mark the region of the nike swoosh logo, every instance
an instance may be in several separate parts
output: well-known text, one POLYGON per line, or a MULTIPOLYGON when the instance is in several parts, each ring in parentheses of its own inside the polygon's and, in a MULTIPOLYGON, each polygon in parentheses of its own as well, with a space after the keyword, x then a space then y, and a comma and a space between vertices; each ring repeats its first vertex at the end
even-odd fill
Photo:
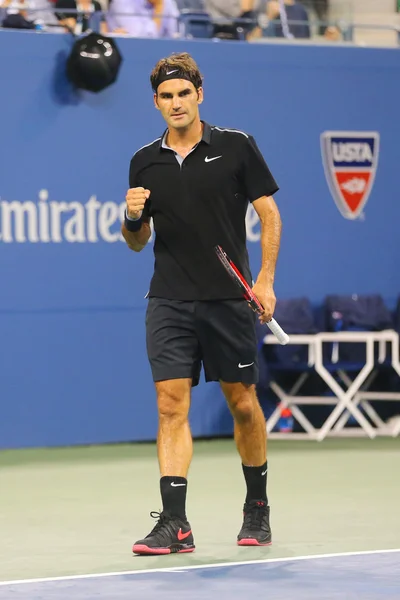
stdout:
POLYGON ((243 364, 239 363, 238 366, 240 368, 244 368, 252 366, 254 364, 254 360, 252 363, 247 364, 243 364))
POLYGON ((177 68, 176 70, 168 71, 166 73, 167 76, 172 74, 178 71, 177 68))
POLYGON ((267 473, 268 469, 265 470, 265 471, 260 474, 263 476, 267 473))
POLYGON ((206 163, 211 162, 218 159, 222 157, 222 155, 219 156, 210 158, 206 157, 205 160, 206 163))
POLYGON ((181 528, 180 528, 177 534, 177 537, 179 541, 183 541, 184 539, 188 538, 191 533, 191 530, 185 533, 182 532, 181 528))
POLYGON ((179 483, 177 485, 175 482, 171 482, 171 486, 174 487, 178 487, 185 486, 187 485, 183 483, 179 483))

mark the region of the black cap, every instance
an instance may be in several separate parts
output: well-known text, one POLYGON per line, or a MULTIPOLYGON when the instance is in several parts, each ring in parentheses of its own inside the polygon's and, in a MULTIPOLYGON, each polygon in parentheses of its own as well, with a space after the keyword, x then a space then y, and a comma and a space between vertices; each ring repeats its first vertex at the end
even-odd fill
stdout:
POLYGON ((122 57, 114 40, 110 38, 97 33, 90 33, 90 34, 76 41, 67 62, 67 75, 70 81, 78 88, 98 93, 116 81, 122 61, 122 57))

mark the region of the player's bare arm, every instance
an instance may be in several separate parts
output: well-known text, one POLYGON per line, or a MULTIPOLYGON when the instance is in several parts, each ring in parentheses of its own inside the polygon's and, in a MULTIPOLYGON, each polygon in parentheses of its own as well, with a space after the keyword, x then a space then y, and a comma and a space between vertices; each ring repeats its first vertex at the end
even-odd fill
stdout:
POLYGON ((136 231, 129 231, 123 223, 121 230, 124 238, 129 248, 136 252, 140 252, 146 245, 151 235, 151 230, 148 220, 142 217, 143 210, 146 202, 150 196, 150 190, 147 190, 142 187, 138 187, 129 189, 126 195, 126 212, 128 217, 135 220, 140 220, 141 227, 136 231))
POLYGON ((273 287, 274 283, 276 264, 280 247, 281 229, 282 225, 279 210, 272 196, 263 196, 254 201, 253 205, 259 217, 261 225, 261 241, 262 257, 261 268, 255 284, 253 290, 265 309, 264 314, 259 318, 262 323, 268 322, 272 317, 275 309, 276 299, 273 287))

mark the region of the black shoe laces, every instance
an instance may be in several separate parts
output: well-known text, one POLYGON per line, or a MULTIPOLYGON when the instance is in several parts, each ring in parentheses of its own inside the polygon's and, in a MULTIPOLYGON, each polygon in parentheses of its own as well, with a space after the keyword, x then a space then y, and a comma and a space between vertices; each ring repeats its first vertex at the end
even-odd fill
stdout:
POLYGON ((244 522, 243 527, 249 530, 254 530, 267 529, 267 525, 266 521, 267 511, 266 504, 263 502, 258 502, 245 507, 244 516, 244 522))
POLYGON ((153 511, 151 512, 150 513, 150 517, 154 519, 158 519, 157 523, 156 524, 150 533, 149 536, 151 536, 157 533, 161 530, 167 525, 170 520, 170 519, 165 513, 153 511))

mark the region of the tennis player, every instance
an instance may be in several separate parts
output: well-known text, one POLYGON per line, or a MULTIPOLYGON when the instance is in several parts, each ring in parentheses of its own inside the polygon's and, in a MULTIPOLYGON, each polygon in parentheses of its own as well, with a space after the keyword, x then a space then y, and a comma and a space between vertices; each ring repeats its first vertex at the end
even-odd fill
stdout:
POLYGON ((146 321, 147 350, 157 395, 159 423, 157 443, 163 511, 150 514, 159 520, 148 536, 134 543, 133 552, 139 554, 162 554, 192 552, 195 547, 193 533, 186 515, 187 479, 193 448, 188 418, 192 387, 198 384, 202 364, 206 381, 219 381, 234 421, 234 433, 247 489, 243 524, 236 541, 240 545, 270 545, 271 539, 267 485, 266 424, 256 393, 255 386, 258 376, 255 316, 216 256, 214 246, 220 244, 252 286, 252 280, 246 247, 245 215, 250 201, 261 221, 262 264, 253 289, 265 309, 260 322, 271 320, 276 301, 273 286, 281 232, 281 218, 272 196, 278 187, 253 138, 245 132, 210 125, 200 119, 199 107, 203 100, 202 78, 197 65, 189 54, 181 53, 159 60, 150 76, 155 105, 168 126, 160 137, 137 151, 131 159, 125 217, 122 233, 130 249, 138 253, 146 246, 151 234, 149 220, 153 218, 155 267, 150 287, 146 321))

